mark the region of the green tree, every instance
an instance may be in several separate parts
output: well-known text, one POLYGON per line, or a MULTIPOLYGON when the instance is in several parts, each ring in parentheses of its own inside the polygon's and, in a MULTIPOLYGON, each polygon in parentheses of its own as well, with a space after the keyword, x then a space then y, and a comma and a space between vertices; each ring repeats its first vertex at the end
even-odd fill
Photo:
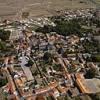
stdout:
POLYGON ((47 63, 51 63, 52 61, 52 57, 53 57, 51 53, 47 52, 45 53, 44 54, 43 58, 47 63))
POLYGON ((100 100, 100 93, 96 93, 98 94, 92 94, 90 95, 93 100, 100 100))
POLYGON ((54 64, 53 66, 54 70, 59 71, 61 71, 62 67, 61 68, 61 64, 54 64))
POLYGON ((0 41, 0 50, 3 50, 1 51, 6 50, 6 46, 5 42, 0 41))
POLYGON ((100 100, 100 93, 98 94, 95 95, 95 100, 100 100))
POLYGON ((55 23, 57 24, 55 28, 55 31, 59 34, 66 36, 72 34, 76 34, 80 35, 81 33, 80 34, 81 27, 79 23, 77 22, 79 21, 73 20, 69 21, 62 21, 55 23))
POLYGON ((97 74, 97 70, 92 68, 88 70, 85 76, 87 78, 94 78, 97 74))
POLYGON ((0 87, 1 87, 7 84, 7 82, 8 82, 6 78, 2 79, 0 79, 0 87))
POLYGON ((100 55, 98 54, 99 55, 92 56, 92 61, 95 62, 100 62, 100 55))
POLYGON ((60 21, 55 21, 56 26, 54 27, 49 25, 45 25, 43 28, 41 27, 38 28, 34 31, 39 32, 46 33, 55 32, 61 35, 67 36, 68 35, 72 34, 76 34, 80 36, 82 35, 81 32, 82 34, 81 30, 82 30, 81 26, 78 22, 78 21, 74 19, 69 21, 59 20, 60 21))
POLYGON ((40 27, 35 30, 36 32, 49 33, 53 31, 54 29, 54 27, 49 25, 44 25, 44 27, 40 27))
POLYGON ((27 64, 25 65, 28 66, 32 66, 34 64, 32 60, 29 60, 27 64))
POLYGON ((9 39, 11 32, 10 31, 6 31, 2 29, 1 31, 0 29, 0 39, 4 41, 9 39))

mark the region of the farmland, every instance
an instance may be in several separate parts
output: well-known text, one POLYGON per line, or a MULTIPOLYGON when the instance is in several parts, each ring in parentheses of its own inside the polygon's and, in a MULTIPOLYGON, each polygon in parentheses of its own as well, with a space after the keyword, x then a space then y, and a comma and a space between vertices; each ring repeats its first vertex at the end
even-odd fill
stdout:
MULTIPOLYGON (((30 15, 33 16, 39 16, 50 15, 54 14, 56 10, 70 9, 71 7, 71 9, 80 8, 95 8, 95 4, 92 2, 90 1, 92 0, 0 0, 0 15, 1 19, 2 17, 4 18, 9 17, 13 18, 12 17, 17 14, 18 15, 20 15, 21 12, 26 11, 30 12, 30 15)), ((99 0, 96 1, 99 3, 99 0)))

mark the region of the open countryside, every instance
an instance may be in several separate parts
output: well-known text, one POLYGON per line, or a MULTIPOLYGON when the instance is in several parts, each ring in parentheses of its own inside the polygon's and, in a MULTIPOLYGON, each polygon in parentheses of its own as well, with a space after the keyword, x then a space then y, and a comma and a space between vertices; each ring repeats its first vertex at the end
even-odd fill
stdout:
MULTIPOLYGON (((30 12, 30 16, 34 17, 35 16, 39 16, 50 15, 55 14, 55 11, 57 11, 65 9, 69 9, 72 8, 70 9, 79 8, 79 9, 82 8, 80 9, 85 8, 95 8, 96 6, 94 2, 93 1, 93 0, 0 0, 0 16, 4 18, 13 18, 13 15, 14 17, 17 13, 17 17, 20 16, 21 12, 25 11, 29 11, 30 12)), ((96 3, 100 3, 100 0, 94 0, 96 3)))

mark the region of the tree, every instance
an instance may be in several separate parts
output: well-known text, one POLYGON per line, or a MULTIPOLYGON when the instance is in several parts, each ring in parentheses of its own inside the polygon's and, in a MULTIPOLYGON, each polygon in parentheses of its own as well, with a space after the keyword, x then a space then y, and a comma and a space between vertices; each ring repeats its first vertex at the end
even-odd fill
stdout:
POLYGON ((0 39, 4 41, 9 39, 11 32, 10 31, 6 31, 2 29, 1 31, 0 29, 0 39))
POLYGON ((92 94, 90 95, 93 100, 100 100, 100 93, 96 93, 98 94, 92 94))
POLYGON ((34 64, 32 60, 29 60, 27 64, 25 65, 28 66, 29 66, 29 67, 33 65, 34 64))
POLYGON ((2 79, 0 79, 0 87, 1 87, 7 84, 7 82, 8 82, 6 78, 2 79))
POLYGON ((61 64, 54 64, 53 66, 54 70, 59 71, 63 70, 62 69, 61 64))
POLYGON ((0 50, 4 51, 5 49, 6 51, 6 46, 5 42, 0 41, 0 50))
POLYGON ((98 94, 95 95, 95 100, 100 100, 100 93, 98 94))
POLYGON ((99 55, 92 56, 92 61, 95 62, 100 62, 100 55, 98 54, 99 55))
POLYGON ((79 23, 77 22, 79 21, 77 21, 73 19, 74 20, 66 21, 60 21, 56 23, 55 31, 59 34, 66 36, 72 34, 76 34, 80 35, 81 33, 80 34, 81 27, 79 23))
POLYGON ((85 75, 86 78, 94 78, 97 74, 97 70, 92 68, 90 69, 89 69, 85 75))
POLYGON ((44 27, 40 27, 35 30, 36 32, 49 33, 53 31, 54 29, 53 28, 55 27, 48 25, 44 25, 44 27))
POLYGON ((80 100, 80 98, 81 97, 77 96, 76 97, 75 96, 73 100, 80 100))
POLYGON ((36 32, 40 32, 45 33, 55 32, 61 35, 68 36, 66 35, 76 34, 80 36, 82 35, 81 32, 82 29, 80 24, 79 24, 77 20, 74 19, 69 21, 60 20, 55 22, 56 26, 55 27, 48 25, 43 26, 45 27, 40 27, 35 30, 36 32))
POLYGON ((52 62, 52 54, 48 52, 44 53, 43 59, 47 62, 50 63, 52 62))

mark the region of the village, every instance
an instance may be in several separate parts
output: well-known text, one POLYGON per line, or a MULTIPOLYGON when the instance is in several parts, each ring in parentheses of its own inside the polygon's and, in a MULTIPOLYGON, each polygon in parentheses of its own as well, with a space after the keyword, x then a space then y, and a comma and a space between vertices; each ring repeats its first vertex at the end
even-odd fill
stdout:
POLYGON ((41 18, 33 18, 35 19, 26 18, 28 14, 23 14, 25 15, 23 19, 14 21, 9 20, 5 20, 0 22, 0 64, 0 79, 4 80, 0 82, 3 85, 1 90, 4 98, 6 98, 2 100, 98 100, 100 99, 100 21, 99 19, 100 11, 96 11, 96 13, 94 9, 83 9, 79 10, 72 10, 62 11, 56 16, 41 18), (93 99, 98 97, 99 99, 93 99))

